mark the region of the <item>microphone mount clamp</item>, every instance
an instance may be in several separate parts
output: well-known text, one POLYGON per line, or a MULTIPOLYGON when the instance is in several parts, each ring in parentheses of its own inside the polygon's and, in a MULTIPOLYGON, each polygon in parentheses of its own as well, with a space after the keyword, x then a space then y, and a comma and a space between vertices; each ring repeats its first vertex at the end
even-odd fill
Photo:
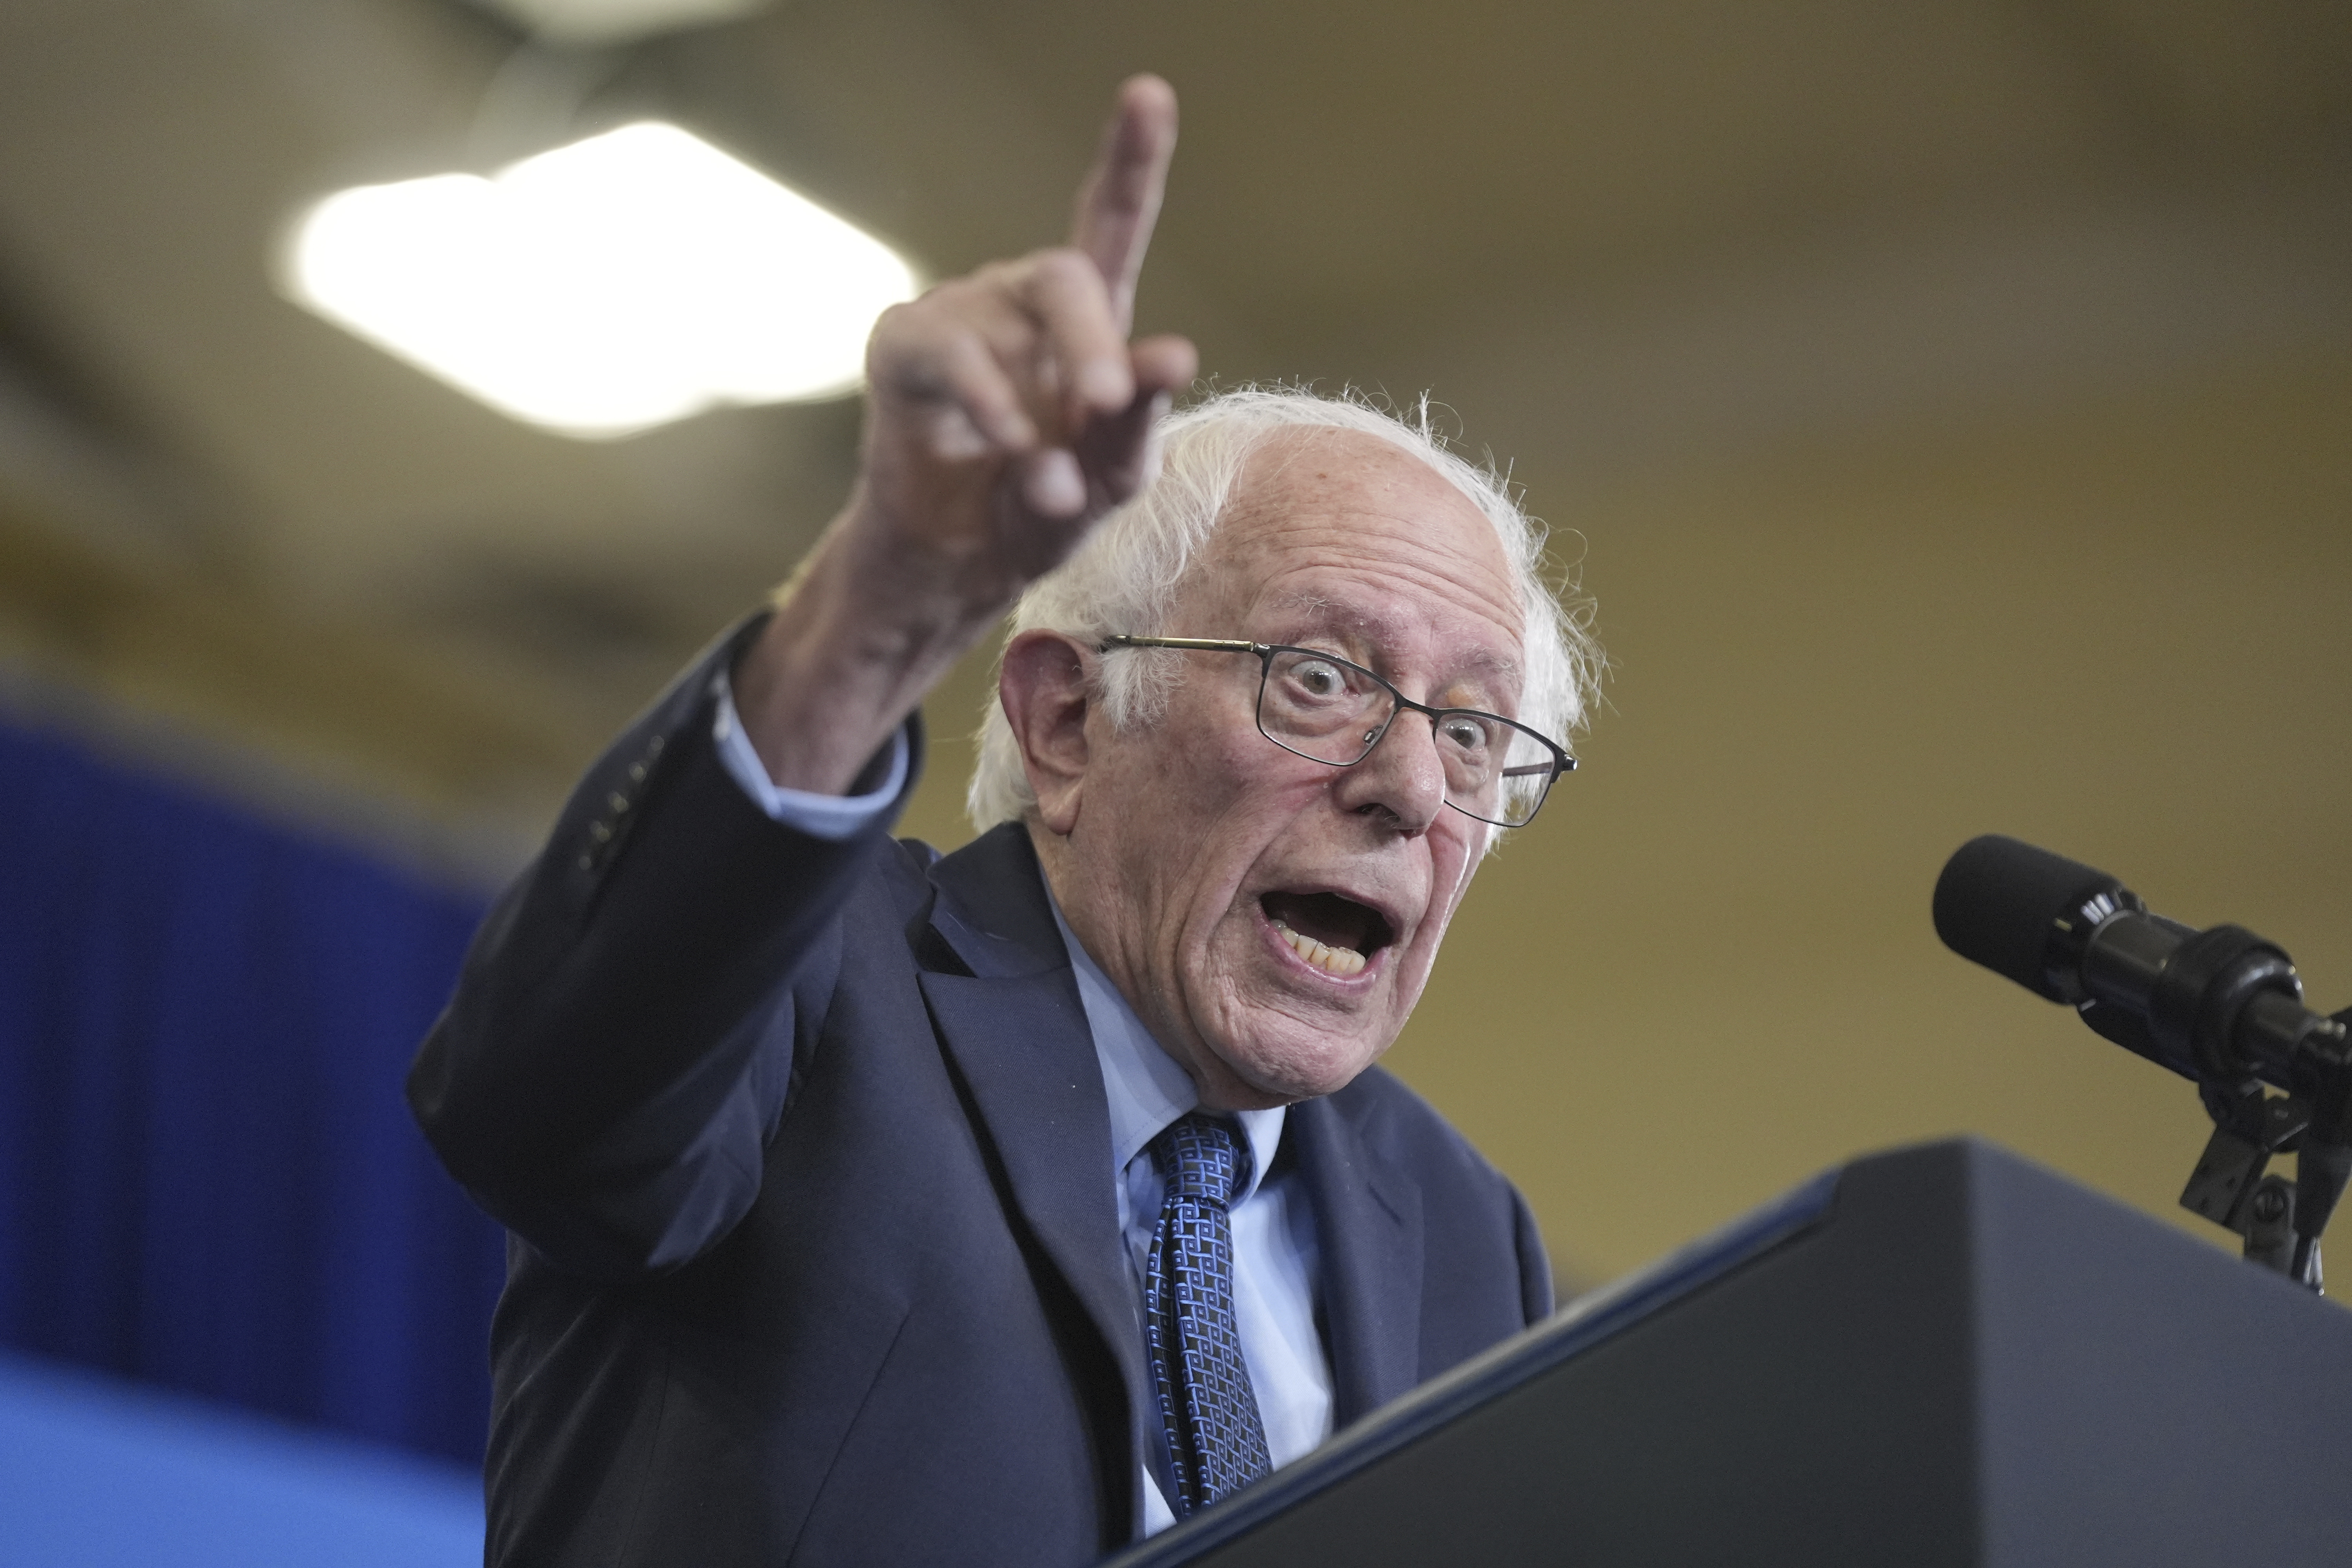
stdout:
POLYGON ((2179 1199, 2182 1206, 2242 1236, 2246 1258, 2285 1274, 2315 1293, 2324 1292, 2320 1237, 2352 1173, 2352 1007, 2326 1020, 2333 1029, 2306 1029, 2272 1072, 2200 1076, 2200 1096, 2216 1126, 2179 1199), (2263 1173, 2272 1155, 2291 1152, 2298 1156, 2295 1180, 2263 1173), (2263 1079, 2287 1079, 2285 1094, 2267 1094, 2263 1079))

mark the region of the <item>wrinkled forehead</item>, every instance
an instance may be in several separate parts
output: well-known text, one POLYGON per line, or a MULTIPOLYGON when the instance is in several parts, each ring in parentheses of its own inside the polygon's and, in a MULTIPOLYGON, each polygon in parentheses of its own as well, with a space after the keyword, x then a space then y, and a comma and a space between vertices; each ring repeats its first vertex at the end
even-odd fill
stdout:
POLYGON ((1202 560, 1202 589, 1228 615, 1249 613, 1393 647, 1432 635, 1461 647, 1459 658, 1516 673, 1525 616, 1517 578, 1493 523, 1464 492, 1423 459, 1377 437, 1356 431, 1313 430, 1271 437, 1247 461, 1202 560))
MULTIPOLYGON (((1255 608, 1276 626, 1283 640, 1327 640, 1338 647, 1372 651, 1409 647, 1428 629, 1417 616, 1395 615, 1350 596, 1338 596, 1297 587, 1276 587, 1259 596, 1255 608)), ((1477 674, 1502 687, 1516 689, 1525 679, 1515 637, 1507 647, 1495 640, 1475 637, 1453 640, 1444 661, 1454 672, 1477 674)))

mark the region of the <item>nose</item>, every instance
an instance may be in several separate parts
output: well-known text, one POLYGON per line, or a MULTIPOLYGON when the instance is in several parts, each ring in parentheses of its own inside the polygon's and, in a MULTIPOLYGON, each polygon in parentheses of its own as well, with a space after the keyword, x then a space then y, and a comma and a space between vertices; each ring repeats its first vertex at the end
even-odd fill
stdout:
POLYGON ((1333 786, 1335 800, 1343 811, 1381 813, 1408 837, 1425 833, 1444 807, 1445 777, 1434 734, 1434 721, 1426 714, 1400 710, 1370 754, 1353 766, 1341 770, 1333 786))

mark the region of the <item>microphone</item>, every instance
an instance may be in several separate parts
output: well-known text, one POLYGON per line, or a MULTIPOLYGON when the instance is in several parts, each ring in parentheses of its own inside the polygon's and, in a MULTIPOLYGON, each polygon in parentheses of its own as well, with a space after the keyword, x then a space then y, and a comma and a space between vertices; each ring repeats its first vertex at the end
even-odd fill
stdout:
POLYGON ((1948 860, 1936 885, 1932 909, 1937 933, 1950 949, 2053 1002, 2071 1005, 2100 1035, 2197 1082, 2218 1127, 2182 1204, 2247 1236, 2247 1252, 2319 1291, 2318 1239, 2352 1174, 2352 1008, 2330 1019, 2305 1010, 2294 963, 2278 946, 2234 924, 2200 931, 2148 911, 2143 900, 2109 874, 2009 837, 1988 834, 1965 843, 1948 860), (2278 1201, 2292 1232, 2291 1250, 2273 1256, 2256 1184, 2269 1152, 2293 1147, 2299 1156, 2291 1205, 2278 1201), (2287 1091, 2284 1100, 2265 1100, 2264 1083, 2287 1091))
POLYGON ((2056 1003, 2072 1005, 2098 1034, 2201 1084, 2241 1084, 2254 1079, 2291 1091, 2309 1089, 2313 1047, 2343 1048, 2344 1026, 2303 1007, 2301 981, 2289 956, 2274 944, 2234 924, 2200 931, 2148 911, 2144 901, 2109 874, 2007 837, 1987 834, 1964 844, 1948 861, 1934 889, 1933 916, 1937 935, 1955 952, 2056 1003))

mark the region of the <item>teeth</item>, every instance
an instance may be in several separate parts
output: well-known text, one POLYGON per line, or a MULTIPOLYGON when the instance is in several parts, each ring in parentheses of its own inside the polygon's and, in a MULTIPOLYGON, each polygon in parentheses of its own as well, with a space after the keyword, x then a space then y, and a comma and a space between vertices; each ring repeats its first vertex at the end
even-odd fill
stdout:
POLYGON ((1363 954, 1350 948, 1329 946, 1296 931, 1281 921, 1274 921, 1274 926, 1286 942, 1308 963, 1332 974, 1344 977, 1355 974, 1365 967, 1367 960, 1363 954))

